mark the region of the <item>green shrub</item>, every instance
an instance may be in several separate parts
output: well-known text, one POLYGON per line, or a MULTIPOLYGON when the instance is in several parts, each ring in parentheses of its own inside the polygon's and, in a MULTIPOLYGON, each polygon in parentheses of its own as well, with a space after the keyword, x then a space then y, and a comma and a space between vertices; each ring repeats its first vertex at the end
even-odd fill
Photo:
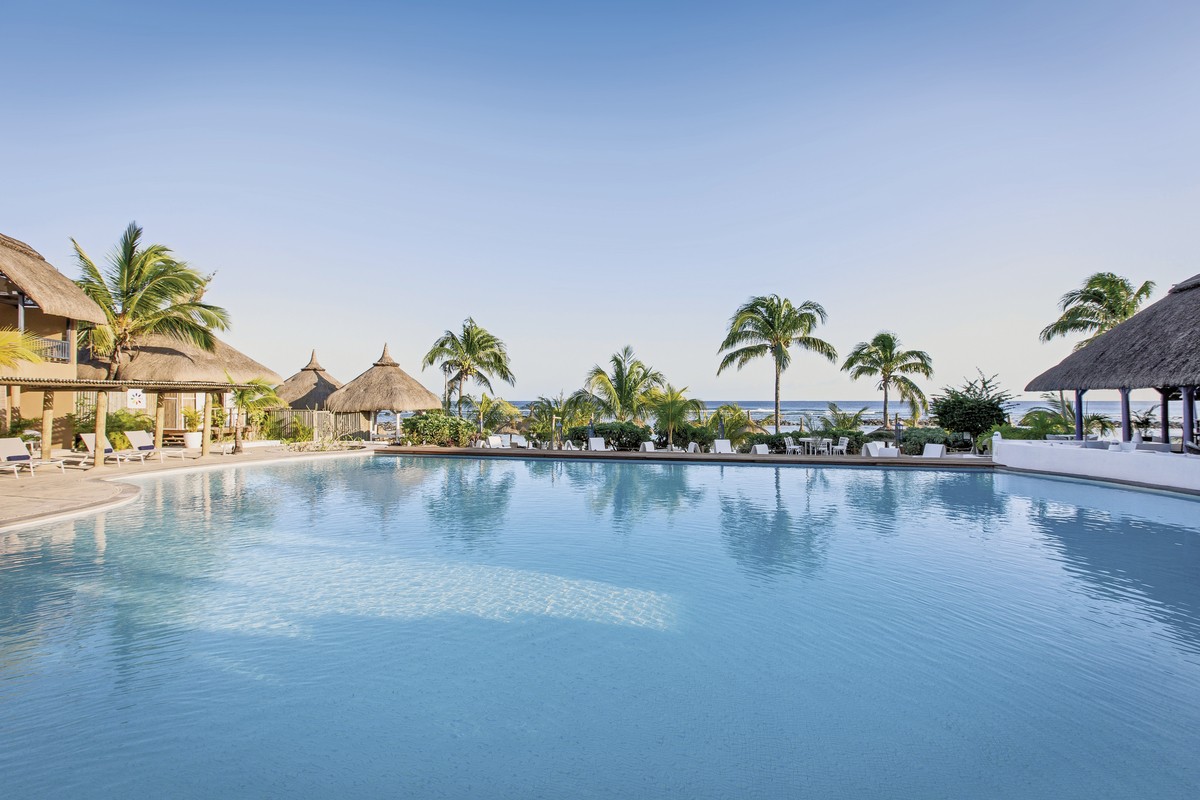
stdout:
MULTIPOLYGON (((620 450, 638 450, 641 444, 652 439, 651 431, 647 428, 633 423, 623 422, 605 422, 594 424, 595 437, 603 437, 607 446, 620 450)), ((580 446, 586 445, 588 437, 588 429, 586 425, 572 427, 564 433, 565 438, 580 446)), ((676 436, 678 442, 679 431, 676 436)))
POLYGON ((1035 428, 1018 427, 1007 424, 995 425, 989 430, 979 436, 976 441, 977 450, 982 451, 989 450, 992 438, 996 432, 1000 433, 1002 438, 1013 440, 1044 440, 1044 434, 1035 428))
POLYGON ((476 433, 476 426, 469 421, 437 411, 420 414, 401 420, 403 435, 401 440, 404 444, 417 445, 429 445, 445 447, 464 447, 470 444, 476 433))
POLYGON ((855 454, 859 453, 866 440, 865 434, 860 430, 856 429, 838 429, 835 428, 822 431, 818 434, 824 438, 831 438, 836 446, 841 437, 845 437, 848 439, 847 454, 855 454))
MULTIPOLYGON (((105 421, 106 435, 115 450, 131 449, 128 439, 124 434, 125 431, 134 430, 153 432, 155 427, 155 419, 144 412, 121 409, 108 414, 105 421)), ((76 433, 88 433, 95 430, 95 413, 88 415, 68 415, 76 433)))
POLYGON ((771 453, 786 453, 786 445, 784 441, 784 436, 789 434, 755 433, 747 436, 739 448, 739 452, 749 452, 753 445, 766 444, 771 453))
MULTIPOLYGON (((685 448, 692 442, 696 442, 703 448, 707 448, 712 445, 716 437, 715 432, 707 427, 690 424, 685 424, 675 428, 673 436, 673 442, 676 447, 685 448)), ((665 448, 667 444, 667 438, 665 432, 657 437, 655 441, 656 447, 665 448)))
POLYGON ((940 428, 904 428, 902 435, 902 444, 901 448, 904 455, 922 455, 925 444, 946 444, 948 440, 947 432, 940 428))

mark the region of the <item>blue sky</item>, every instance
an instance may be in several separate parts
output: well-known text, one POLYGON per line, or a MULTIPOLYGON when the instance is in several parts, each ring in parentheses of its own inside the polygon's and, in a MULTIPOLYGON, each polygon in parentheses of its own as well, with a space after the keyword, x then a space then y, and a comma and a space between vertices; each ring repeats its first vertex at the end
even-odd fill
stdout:
MULTIPOLYGON (((1200 5, 1192 3, 339 3, 212 3, 177 9, 162 3, 61 3, 50 0, 8 10, 0 67, 9 122, 0 128, 6 192, 0 193, 0 231, 28 242, 74 278, 69 236, 99 257, 131 219, 201 269, 218 272, 210 297, 234 314, 228 340, 286 377, 304 364, 311 348, 344 381, 368 367, 386 339, 400 362, 436 391, 441 377, 417 366, 435 336, 470 315, 508 342, 519 383, 503 393, 516 399, 576 388, 589 367, 628 343, 676 384, 708 399, 769 397, 772 371, 766 362, 716 377, 716 349, 730 314, 750 295, 773 292, 826 305, 830 323, 817 331, 844 352, 885 327, 934 357, 934 389, 982 369, 1015 390, 1068 352, 1071 343, 1039 344, 1036 332, 1054 317, 1056 298, 1096 270, 1110 270, 1166 286, 1200 271, 1200 46, 1200 5)), ((874 390, 810 355, 799 355, 784 379, 785 399, 874 397, 874 390)))

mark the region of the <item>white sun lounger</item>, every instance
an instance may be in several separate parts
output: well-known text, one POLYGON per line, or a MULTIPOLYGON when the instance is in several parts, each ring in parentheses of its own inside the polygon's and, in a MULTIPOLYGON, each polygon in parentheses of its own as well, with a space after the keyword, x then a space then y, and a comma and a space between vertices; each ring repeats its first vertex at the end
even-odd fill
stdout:
POLYGON ((699 443, 693 441, 689 443, 687 447, 686 452, 691 453, 701 453, 702 451, 699 443))
POLYGON ((588 439, 587 450, 592 451, 610 451, 614 449, 607 446, 603 437, 593 437, 588 439))
POLYGON ((716 439, 713 444, 711 452, 715 454, 732 454, 733 451, 730 439, 716 439))
POLYGON ((0 439, 0 469, 12 469, 15 478, 19 478, 19 470, 28 469, 32 476, 38 466, 58 466, 65 475, 65 462, 61 459, 45 458, 37 459, 32 456, 26 444, 20 438, 13 437, 0 439))
MULTIPOLYGON (((136 459, 141 463, 145 462, 146 451, 132 450, 115 451, 108 439, 105 435, 102 442, 102 461, 113 458, 119 468, 121 462, 136 459)), ((88 455, 95 463, 96 453, 96 437, 94 433, 84 433, 80 435, 88 451, 88 455)))
POLYGON ((565 440, 562 444, 561 449, 565 451, 577 451, 581 449, 570 440, 565 440))
POLYGON ((927 443, 924 446, 921 456, 923 458, 941 458, 945 457, 946 450, 944 444, 939 444, 927 443))
POLYGON ((895 447, 884 447, 882 443, 877 441, 868 442, 863 446, 862 455, 876 458, 887 457, 899 457, 899 449, 895 447))
POLYGON ((525 436, 518 434, 512 434, 510 441, 510 447, 517 448, 529 449, 530 445, 525 436))
POLYGON ((185 448, 155 448, 153 437, 148 431, 126 431, 125 434, 134 450, 144 453, 148 456, 158 455, 161 463, 168 456, 177 456, 183 460, 186 456, 187 452, 185 448))
POLYGON ((756 444, 752 446, 750 451, 752 455, 768 455, 770 451, 768 444, 756 444))
POLYGON ((655 445, 651 442, 648 441, 641 444, 639 450, 641 452, 655 452, 655 445))

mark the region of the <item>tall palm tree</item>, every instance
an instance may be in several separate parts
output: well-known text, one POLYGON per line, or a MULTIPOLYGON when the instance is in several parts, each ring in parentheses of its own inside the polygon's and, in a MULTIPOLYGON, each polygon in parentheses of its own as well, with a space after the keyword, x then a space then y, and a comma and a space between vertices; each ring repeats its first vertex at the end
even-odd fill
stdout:
POLYGON ((1068 292, 1061 297, 1059 305, 1062 313, 1057 320, 1042 330, 1039 338, 1044 343, 1054 338, 1077 334, 1087 334, 1086 338, 1076 344, 1074 349, 1078 350, 1090 343, 1093 339, 1131 317, 1151 294, 1156 284, 1152 281, 1144 281, 1136 290, 1130 280, 1110 272, 1099 272, 1088 277, 1080 288, 1068 292))
POLYGON ((75 283, 101 307, 108 321, 102 325, 84 323, 81 327, 87 345, 94 356, 108 360, 108 379, 120 378, 122 356, 133 353, 144 338, 152 334, 164 334, 212 352, 215 346, 213 331, 227 329, 230 317, 225 309, 203 302, 202 298, 212 275, 206 276, 173 257, 171 250, 160 244, 141 245, 142 229, 132 221, 124 232, 115 250, 109 255, 107 268, 102 272, 76 241, 71 239, 82 275, 75 283))
POLYGON ((774 365, 774 419, 775 433, 779 434, 780 420, 780 375, 791 363, 791 346, 815 353, 836 364, 837 352, 833 345, 811 334, 817 325, 826 322, 826 310, 816 302, 806 301, 795 307, 789 300, 778 295, 755 296, 737 309, 729 324, 729 330, 718 352, 727 351, 717 370, 717 375, 730 366, 736 366, 739 370, 749 362, 770 355, 774 365))
POLYGON ((591 402, 600 413, 610 416, 617 421, 641 422, 652 390, 660 387, 665 383, 663 375, 637 358, 631 346, 627 345, 610 358, 611 373, 597 364, 590 370, 585 380, 585 387, 574 394, 578 402, 591 402))
POLYGON ((864 377, 878 377, 877 387, 883 391, 883 409, 884 427, 888 427, 889 415, 889 389, 894 386, 901 399, 907 401, 915 416, 917 412, 927 410, 928 402, 922 390, 907 376, 914 375, 930 378, 933 373, 931 359, 925 351, 913 350, 902 350, 899 338, 893 332, 881 331, 871 341, 858 343, 842 365, 842 370, 849 372, 854 380, 864 377))
POLYGON ((655 428, 660 431, 666 430, 668 448, 673 446, 673 433, 675 429, 687 423, 690 418, 697 417, 704 411, 704 404, 698 399, 686 397, 687 387, 677 389, 667 382, 663 387, 651 390, 648 400, 648 407, 655 417, 655 428))
POLYGON ((435 342, 423 360, 423 368, 437 364, 447 376, 448 384, 455 385, 458 396, 457 407, 459 418, 463 417, 464 389, 465 383, 472 380, 493 393, 492 379, 500 379, 511 385, 515 383, 505 343, 468 317, 463 323, 461 333, 446 330, 435 342))
POLYGON ((23 362, 37 363, 42 360, 39 352, 40 346, 36 336, 28 332, 10 328, 0 328, 0 367, 7 368, 12 368, 23 362))
POLYGON ((590 397, 584 398, 577 395, 567 396, 562 391, 555 397, 540 396, 529 405, 531 430, 538 438, 551 441, 555 440, 555 420, 560 421, 564 430, 577 426, 586 424, 594 412, 590 397))
POLYGON ((276 393, 272 384, 263 378, 255 378, 246 382, 244 386, 239 387, 230 374, 226 372, 227 381, 232 385, 231 391, 234 405, 238 410, 238 420, 234 427, 234 453, 243 453, 244 431, 252 419, 268 409, 283 407, 287 405, 276 393))
POLYGON ((496 397, 489 397, 486 392, 481 394, 481 398, 477 402, 472 396, 467 396, 466 400, 469 410, 477 420, 480 434, 487 432, 492 432, 518 421, 523 417, 520 409, 502 398, 496 397))

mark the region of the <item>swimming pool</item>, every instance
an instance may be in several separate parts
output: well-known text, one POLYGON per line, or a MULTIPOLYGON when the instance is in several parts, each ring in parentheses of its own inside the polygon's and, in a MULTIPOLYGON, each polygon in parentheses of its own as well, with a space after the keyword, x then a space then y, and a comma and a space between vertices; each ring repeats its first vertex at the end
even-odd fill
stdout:
POLYGON ((983 472, 507 460, 378 458, 303 462, 146 478, 138 502, 96 517, 0 534, 0 797, 24 797, 858 797, 1194 797, 1200 781, 1200 503, 1191 499, 1058 480, 983 472))

